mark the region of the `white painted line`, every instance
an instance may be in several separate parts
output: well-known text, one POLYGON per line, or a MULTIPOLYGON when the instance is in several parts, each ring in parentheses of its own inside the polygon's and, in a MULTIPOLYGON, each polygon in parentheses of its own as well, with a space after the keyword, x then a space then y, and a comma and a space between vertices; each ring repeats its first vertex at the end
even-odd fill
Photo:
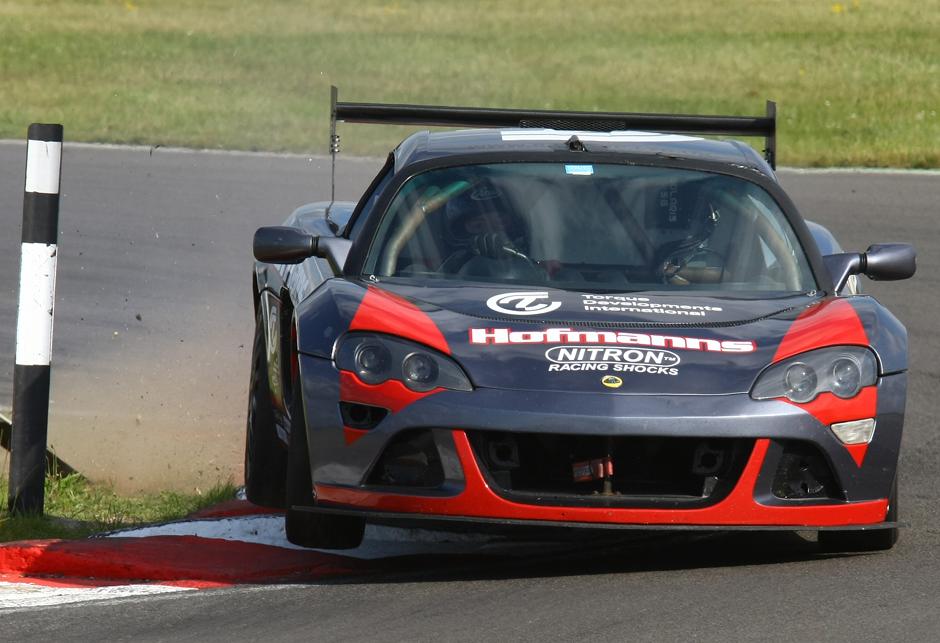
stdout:
POLYGON ((6 610, 31 608, 89 601, 170 593, 184 591, 191 591, 191 588, 173 586, 144 584, 138 585, 125 585, 98 587, 53 587, 23 583, 0 582, 0 609, 6 610))
POLYGON ((59 194, 62 142, 55 142, 28 140, 25 191, 29 192, 49 194, 59 194))
POLYGON ((22 247, 22 259, 19 292, 19 306, 17 322, 16 349, 15 364, 27 366, 50 364, 53 327, 53 315, 57 248, 56 244, 24 243, 22 247))
POLYGON ((263 515, 175 522, 107 533, 105 537, 129 537, 174 536, 195 536, 205 538, 254 543, 289 549, 303 550, 304 548, 293 545, 287 541, 284 531, 284 518, 280 516, 263 515))
POLYGON ((777 168, 777 174, 784 173, 790 174, 809 175, 850 174, 873 175, 899 175, 922 176, 940 176, 940 169, 916 169, 894 168, 847 167, 811 168, 785 167, 777 168))
MULTIPOLYGON (((188 154, 200 154, 226 156, 238 156, 262 158, 301 159, 310 162, 329 162, 332 158, 326 154, 304 154, 300 153, 191 148, 156 145, 129 145, 113 143, 97 143, 68 141, 64 145, 66 150, 72 149, 128 151, 134 152, 188 154)), ((940 169, 925 169, 861 167, 832 167, 806 168, 786 166, 779 166, 776 173, 812 174, 878 174, 923 176, 940 175, 940 169)), ((381 163, 385 161, 384 157, 357 156, 343 154, 339 157, 341 161, 354 162, 381 163)), ((0 145, 22 146, 22 140, 0 139, 0 145)))
MULTIPOLYGON (((497 536, 477 533, 457 533, 419 529, 409 529, 371 525, 367 525, 363 543, 359 548, 350 550, 310 550, 367 560, 371 560, 410 555, 502 553, 520 549, 530 552, 544 544, 530 541, 510 540, 497 536)), ((275 515, 261 515, 230 518, 184 521, 108 533, 104 537, 195 536, 205 538, 252 543, 294 550, 306 550, 287 541, 284 531, 284 517, 275 515)), ((543 543, 556 548, 557 544, 543 543)))
POLYGON ((413 528, 367 525, 362 545, 356 549, 344 550, 306 549, 289 543, 284 532, 282 516, 265 515, 213 520, 180 522, 106 534, 109 537, 124 537, 170 535, 191 535, 200 537, 239 541, 297 550, 314 551, 363 560, 377 560, 405 556, 494 554, 501 555, 522 552, 527 556, 533 553, 569 550, 572 544, 561 541, 513 538, 483 533, 460 533, 413 528))
MULTIPOLYGON (((67 141, 63 144, 65 150, 115 151, 138 152, 150 154, 189 154, 280 159, 292 159, 305 160, 309 162, 331 162, 331 157, 327 154, 308 154, 298 153, 216 149, 212 148, 191 148, 156 145, 129 145, 110 143, 94 143, 67 141)), ((343 161, 381 164, 385 162, 385 157, 378 157, 345 155, 340 157, 343 161)), ((23 142, 9 139, 0 139, 0 146, 8 145, 22 148, 23 142)))

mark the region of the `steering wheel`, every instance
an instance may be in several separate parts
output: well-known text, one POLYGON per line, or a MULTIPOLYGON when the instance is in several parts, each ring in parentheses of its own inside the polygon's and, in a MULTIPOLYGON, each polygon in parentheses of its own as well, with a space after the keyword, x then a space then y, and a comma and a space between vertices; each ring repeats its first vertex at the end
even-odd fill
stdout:
POLYGON ((706 246, 707 242, 718 226, 721 217, 717 208, 705 196, 699 196, 696 208, 696 220, 690 234, 684 238, 668 243, 655 254, 654 273, 665 283, 676 285, 688 285, 694 282, 705 283, 714 281, 714 267, 706 265, 704 269, 694 269, 690 272, 683 273, 694 258, 703 255, 713 255, 718 257, 720 268, 717 281, 723 280, 727 259, 726 255, 706 246), (708 213, 704 215, 704 209, 707 205, 708 213))
POLYGON ((448 256, 440 265, 438 270, 445 273, 456 272, 466 263, 476 257, 482 257, 495 260, 503 260, 513 257, 523 260, 533 267, 539 267, 536 263, 526 255, 517 249, 514 244, 504 232, 492 232, 474 235, 469 238, 465 246, 459 248, 448 256))
POLYGON ((466 268, 470 268, 470 274, 475 274, 474 268, 489 276, 516 276, 521 272, 544 277, 546 272, 540 265, 524 253, 516 248, 514 243, 502 232, 481 234, 471 237, 467 246, 460 248, 447 257, 438 267, 438 271, 445 274, 461 274, 466 268))
POLYGON ((665 253, 660 253, 661 260, 656 268, 658 272, 657 276, 665 283, 676 285, 688 285, 692 283, 706 283, 706 271, 713 271, 719 267, 718 283, 723 280, 727 263, 726 255, 716 250, 706 247, 698 247, 684 253, 684 257, 677 263, 672 263, 671 260, 675 250, 665 253), (718 258, 717 266, 706 265, 703 269, 689 269, 688 265, 693 259, 703 255, 713 256, 718 258))

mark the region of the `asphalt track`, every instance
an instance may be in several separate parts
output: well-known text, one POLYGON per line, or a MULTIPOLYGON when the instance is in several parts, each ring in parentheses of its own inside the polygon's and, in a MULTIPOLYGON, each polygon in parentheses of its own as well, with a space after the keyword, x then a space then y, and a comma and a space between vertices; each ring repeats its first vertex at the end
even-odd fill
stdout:
MULTIPOLYGON (((252 233, 259 225, 281 222, 297 205, 329 195, 328 159, 297 156, 246 155, 66 145, 63 154, 62 182, 49 441, 60 457, 87 476, 111 480, 121 490, 176 488, 190 490, 241 475, 245 406, 253 322, 250 295, 252 233)), ((0 410, 9 406, 12 392, 25 143, 0 143, 0 208, 7 231, 0 238, 0 410)), ((375 159, 346 159, 338 178, 338 195, 353 198, 382 162, 375 159)))
MULTIPOLYGON (((940 404, 934 388, 940 380, 940 341, 937 337, 940 174, 812 173, 782 172, 782 181, 807 217, 829 226, 847 248, 860 249, 878 241, 913 241, 919 249, 919 272, 911 282, 865 285, 894 310, 911 334, 911 377, 901 473, 901 512, 910 525, 893 551, 879 554, 825 556, 801 536, 748 534, 612 541, 587 538, 566 554, 531 553, 498 558, 472 557, 406 564, 385 578, 349 579, 314 585, 250 586, 16 611, 4 614, 1 638, 11 640, 320 640, 802 640, 936 640, 940 631, 940 524, 936 483, 940 469, 940 441, 935 420, 940 404)), ((66 146, 54 364, 53 442, 67 461, 126 483, 191 482, 237 466, 241 452, 243 395, 249 336, 247 249, 255 225, 279 221, 292 206, 325 193, 326 159, 79 148, 66 146)), ((0 239, 0 277, 5 296, 0 304, 0 364, 12 364, 23 145, 0 145, 0 207, 10 232, 0 239)), ((347 159, 341 164, 339 194, 351 196, 367 182, 379 161, 347 159)))

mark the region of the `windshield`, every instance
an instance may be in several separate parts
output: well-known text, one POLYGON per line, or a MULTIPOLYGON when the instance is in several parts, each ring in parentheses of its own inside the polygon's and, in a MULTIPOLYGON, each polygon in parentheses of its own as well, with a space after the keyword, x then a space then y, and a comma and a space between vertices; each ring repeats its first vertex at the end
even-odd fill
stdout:
POLYGON ((816 288, 807 260, 787 220, 774 200, 758 184, 725 175, 663 167, 644 167, 610 164, 506 163, 430 170, 410 178, 399 190, 380 223, 364 267, 366 276, 543 286, 584 291, 693 291, 808 292, 816 288))

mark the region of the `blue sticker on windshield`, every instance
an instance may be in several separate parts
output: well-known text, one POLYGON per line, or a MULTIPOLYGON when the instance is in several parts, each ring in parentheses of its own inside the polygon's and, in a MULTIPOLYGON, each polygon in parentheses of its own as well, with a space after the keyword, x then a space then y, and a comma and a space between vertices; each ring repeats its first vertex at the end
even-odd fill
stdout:
POLYGON ((565 170, 566 174, 575 175, 586 176, 590 176, 594 174, 594 170, 592 165, 569 165, 565 164, 565 170))

